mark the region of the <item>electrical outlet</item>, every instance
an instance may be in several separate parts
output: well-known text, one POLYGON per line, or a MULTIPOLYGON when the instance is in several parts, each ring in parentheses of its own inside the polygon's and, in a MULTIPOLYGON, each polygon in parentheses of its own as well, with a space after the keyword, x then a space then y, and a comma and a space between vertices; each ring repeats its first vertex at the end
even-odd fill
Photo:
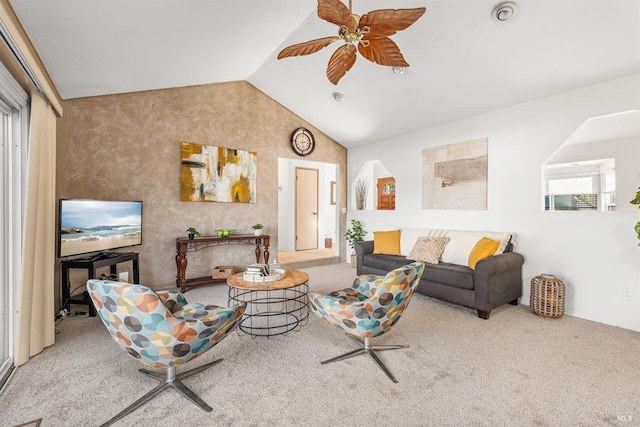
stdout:
POLYGON ((195 264, 197 265, 201 265, 201 259, 202 258, 198 257, 196 258, 195 259, 195 264))
POLYGON ((634 298, 634 296, 633 289, 629 287, 623 289, 623 299, 628 300, 633 300, 634 298))
POLYGON ((124 282, 128 282, 128 271, 118 272, 118 278, 119 280, 124 282))

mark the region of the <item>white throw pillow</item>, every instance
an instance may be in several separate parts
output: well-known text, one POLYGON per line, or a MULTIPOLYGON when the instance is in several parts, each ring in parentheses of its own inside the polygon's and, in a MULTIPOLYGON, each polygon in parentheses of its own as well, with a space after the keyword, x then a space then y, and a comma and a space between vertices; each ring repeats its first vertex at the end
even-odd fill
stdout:
POLYGON ((507 233, 472 231, 458 231, 450 230, 447 235, 450 239, 449 243, 447 244, 441 257, 442 262, 464 265, 468 265, 469 256, 475 245, 483 236, 493 240, 501 241, 495 254, 499 254, 503 253, 512 237, 511 233, 507 233))

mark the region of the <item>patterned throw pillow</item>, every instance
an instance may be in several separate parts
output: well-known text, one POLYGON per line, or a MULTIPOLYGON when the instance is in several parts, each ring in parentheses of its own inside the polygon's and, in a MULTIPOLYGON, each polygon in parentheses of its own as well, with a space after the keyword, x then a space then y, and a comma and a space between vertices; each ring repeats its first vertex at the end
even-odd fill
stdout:
POLYGON ((446 245, 450 241, 449 237, 419 237, 411 251, 407 259, 434 264, 438 264, 441 255, 446 245))

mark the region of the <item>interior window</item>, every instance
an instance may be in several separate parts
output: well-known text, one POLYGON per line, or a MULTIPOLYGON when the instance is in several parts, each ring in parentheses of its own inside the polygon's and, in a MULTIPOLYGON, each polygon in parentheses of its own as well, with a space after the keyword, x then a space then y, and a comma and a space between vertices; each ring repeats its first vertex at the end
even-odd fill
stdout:
POLYGON ((357 210, 395 210, 396 190, 396 180, 381 162, 378 159, 364 162, 351 186, 351 207, 357 210))
POLYGON ((633 194, 637 186, 637 155, 640 149, 640 110, 635 109, 588 118, 557 148, 543 164, 542 170, 543 196, 543 208, 547 211, 632 211, 632 206, 625 202, 616 206, 616 194, 633 194))
POLYGON ((545 210, 554 210, 577 211, 592 210, 611 211, 615 210, 615 159, 599 159, 581 163, 547 165, 545 169, 546 183, 545 210))

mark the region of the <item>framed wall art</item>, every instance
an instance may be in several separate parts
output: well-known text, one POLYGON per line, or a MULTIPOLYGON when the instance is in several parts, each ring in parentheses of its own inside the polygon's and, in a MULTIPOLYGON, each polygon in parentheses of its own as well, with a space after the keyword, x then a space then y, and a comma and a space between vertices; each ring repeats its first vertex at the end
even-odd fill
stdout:
POLYGON ((422 153, 422 209, 459 210, 487 210, 487 204, 488 138, 474 140, 424 149, 422 153))
POLYGON ((205 145, 189 142, 182 142, 181 151, 181 201, 195 201, 241 203, 256 203, 257 164, 257 153, 249 151, 205 145))

